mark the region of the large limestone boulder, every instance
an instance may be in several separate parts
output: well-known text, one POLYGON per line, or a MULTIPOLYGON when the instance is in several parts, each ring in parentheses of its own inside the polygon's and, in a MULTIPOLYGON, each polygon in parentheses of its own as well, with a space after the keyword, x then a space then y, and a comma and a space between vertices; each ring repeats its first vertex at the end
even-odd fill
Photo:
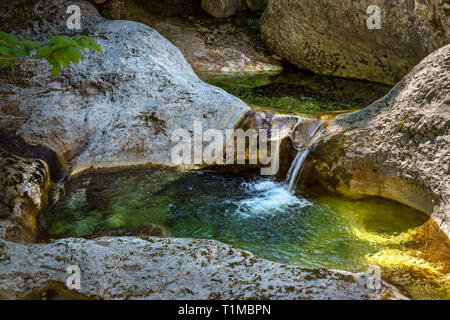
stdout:
POLYGON ((435 220, 446 234, 450 236, 450 44, 428 56, 417 66, 383 98, 358 112, 338 116, 328 127, 324 138, 314 151, 309 166, 310 180, 317 180, 334 191, 350 195, 370 195, 379 196, 399 201, 428 214, 435 220))
MULTIPOLYGON (((171 140, 173 131, 182 128, 192 132, 196 120, 201 121, 204 130, 211 128, 222 130, 233 128, 248 108, 246 104, 222 90, 202 82, 196 75, 179 50, 157 32, 146 25, 128 21, 102 21, 98 23, 90 23, 82 31, 94 37, 104 53, 84 52, 86 59, 63 70, 60 76, 52 77, 49 72, 49 66, 44 62, 28 65, 23 69, 25 85, 13 81, 0 84, 0 111, 8 117, 0 117, 0 133, 9 139, 2 139, 1 144, 8 148, 14 139, 49 150, 55 154, 60 166, 68 172, 73 174, 89 168, 125 166, 144 164, 172 165, 170 154, 174 144, 171 140), (10 110, 21 113, 20 117, 10 114, 10 110)), ((41 14, 38 25, 50 25, 48 20, 61 15, 70 3, 90 6, 83 1, 54 0, 41 14)), ((93 7, 85 13, 92 12, 93 21, 98 22, 99 16, 93 7)), ((55 25, 51 32, 59 33, 55 25)), ((60 32, 66 28, 62 24, 60 32)))
POLYGON ((434 9, 429 0, 403 1, 392 0, 380 1, 367 0, 353 1, 320 0, 316 1, 302 0, 269 0, 267 9, 261 20, 261 29, 263 40, 272 51, 300 67, 321 74, 368 80, 390 84, 396 83, 414 66, 429 53, 450 42, 450 22, 448 18, 448 8, 441 4, 437 9, 437 19, 433 13, 434 9), (381 29, 368 29, 367 22, 371 14, 365 13, 371 4, 380 7, 381 21, 381 29))
MULTIPOLYGON (((89 298, 99 299, 406 299, 394 288, 380 279, 380 289, 368 285, 371 281, 366 273, 353 273, 337 271, 302 269, 297 267, 284 265, 257 258, 250 253, 210 240, 172 239, 151 237, 143 239, 130 237, 110 238, 106 237, 93 240, 75 239, 62 239, 50 244, 24 245, 0 240, 0 299, 18 299, 34 291, 40 290, 46 293, 59 285, 64 286, 68 277, 66 270, 71 264, 80 267, 80 287, 77 292, 89 298)), ((40 298, 40 294, 30 296, 40 298)))

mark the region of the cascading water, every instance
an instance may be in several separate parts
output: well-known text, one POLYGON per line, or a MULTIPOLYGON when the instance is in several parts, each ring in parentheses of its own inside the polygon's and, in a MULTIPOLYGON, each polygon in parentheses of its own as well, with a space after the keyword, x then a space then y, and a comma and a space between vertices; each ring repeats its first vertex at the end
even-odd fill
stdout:
POLYGON ((309 153, 309 147, 317 141, 323 131, 324 127, 322 125, 322 121, 320 121, 310 137, 310 139, 307 144, 307 148, 298 152, 291 165, 289 169, 285 179, 285 184, 287 185, 289 192, 295 189, 302 172, 303 164, 305 160, 309 153))
POLYGON ((291 191, 296 187, 298 181, 301 174, 301 172, 304 160, 305 160, 309 153, 309 149, 304 149, 306 150, 300 151, 298 152, 290 167, 286 177, 285 182, 288 187, 288 190, 291 191))

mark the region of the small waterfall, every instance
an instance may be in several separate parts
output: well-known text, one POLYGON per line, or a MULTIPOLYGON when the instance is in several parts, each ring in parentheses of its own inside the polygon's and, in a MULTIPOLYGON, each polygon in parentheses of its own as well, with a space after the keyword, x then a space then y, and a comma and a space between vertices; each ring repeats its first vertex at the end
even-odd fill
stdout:
POLYGON ((300 151, 299 151, 291 164, 285 179, 285 183, 288 187, 288 190, 291 191, 295 189, 299 179, 301 175, 303 164, 305 160, 309 153, 309 149, 308 149, 311 145, 315 143, 320 136, 324 129, 320 121, 316 128, 307 145, 309 147, 300 151))
POLYGON ((304 149, 306 150, 300 151, 298 152, 290 167, 286 177, 285 182, 288 187, 289 191, 291 191, 295 188, 300 177, 303 164, 304 161, 309 153, 309 149, 304 149))

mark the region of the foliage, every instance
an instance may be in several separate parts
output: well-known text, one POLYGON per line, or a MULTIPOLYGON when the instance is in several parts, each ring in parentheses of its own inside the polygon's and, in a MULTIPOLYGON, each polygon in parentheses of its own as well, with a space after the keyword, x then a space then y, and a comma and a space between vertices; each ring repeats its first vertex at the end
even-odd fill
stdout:
POLYGON ((355 108, 348 105, 324 103, 320 102, 315 99, 309 97, 297 98, 289 96, 277 97, 270 97, 262 95, 252 89, 233 88, 226 91, 240 98, 244 101, 249 104, 258 106, 297 112, 318 112, 342 110, 350 110, 355 108))
POLYGON ((231 26, 227 33, 227 34, 232 35, 234 35, 236 32, 236 26, 231 26))
POLYGON ((259 33, 260 30, 259 21, 258 19, 250 18, 247 20, 247 24, 249 28, 252 32, 259 33))
POLYGON ((29 40, 20 41, 16 36, 0 31, 0 67, 10 67, 13 74, 15 64, 32 60, 38 60, 45 59, 52 67, 51 74, 56 77, 60 72, 62 67, 66 67, 72 62, 77 63, 84 58, 80 52, 86 49, 102 52, 100 47, 91 37, 82 35, 71 38, 63 35, 52 36, 49 41, 47 41, 43 47, 34 42, 29 40))

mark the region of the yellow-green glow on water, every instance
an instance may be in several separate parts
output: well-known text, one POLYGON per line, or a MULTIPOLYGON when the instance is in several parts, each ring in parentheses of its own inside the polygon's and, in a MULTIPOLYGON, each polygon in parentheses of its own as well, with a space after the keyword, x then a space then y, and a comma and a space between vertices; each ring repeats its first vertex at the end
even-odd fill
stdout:
POLYGON ((69 236, 84 237, 122 230, 142 230, 142 226, 151 226, 170 236, 215 239, 249 251, 262 258, 304 267, 338 269, 356 272, 364 271, 370 266, 379 266, 384 279, 391 282, 414 299, 450 299, 450 243, 436 225, 424 215, 410 208, 391 201, 375 198, 352 200, 330 194, 298 190, 292 195, 281 182, 270 178, 221 175, 211 172, 201 172, 189 173, 166 169, 147 169, 143 170, 130 170, 112 173, 85 175, 53 187, 50 198, 51 205, 41 216, 41 239, 65 237, 69 236))

